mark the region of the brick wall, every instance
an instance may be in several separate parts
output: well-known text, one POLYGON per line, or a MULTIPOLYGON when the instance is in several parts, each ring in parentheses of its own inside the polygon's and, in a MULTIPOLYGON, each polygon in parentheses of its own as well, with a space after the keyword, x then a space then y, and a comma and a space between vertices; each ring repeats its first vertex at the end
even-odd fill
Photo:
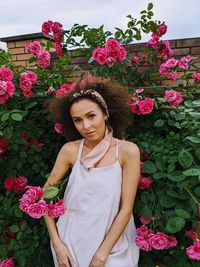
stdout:
MULTIPOLYGON (((7 43, 8 50, 12 56, 12 64, 19 65, 28 66, 30 65, 27 60, 32 56, 29 53, 25 51, 25 45, 35 40, 46 42, 53 37, 49 36, 46 36, 41 33, 37 33, 35 34, 30 34, 5 38, 1 38, 0 40, 7 43)), ((189 38, 173 40, 169 40, 174 53, 174 57, 178 59, 181 57, 189 54, 193 56, 198 58, 198 64, 197 62, 198 71, 200 71, 200 37, 195 38, 189 38)), ((68 70, 74 70, 74 67, 78 65, 84 70, 90 70, 90 65, 86 62, 88 62, 88 58, 82 55, 76 56, 73 50, 70 53, 72 60, 68 70)), ((147 43, 137 43, 133 44, 126 45, 126 50, 130 56, 140 55, 145 47, 147 43)), ((72 75, 70 76, 72 80, 80 75, 80 71, 73 71, 72 75)), ((176 85, 176 83, 170 80, 165 80, 164 83, 166 85, 176 85)), ((56 61, 57 55, 52 50, 52 61, 56 61)), ((143 71, 146 69, 142 66, 139 71, 143 71)), ((194 72, 193 67, 188 71, 194 72)), ((180 75, 183 73, 181 72, 178 74, 180 75)))

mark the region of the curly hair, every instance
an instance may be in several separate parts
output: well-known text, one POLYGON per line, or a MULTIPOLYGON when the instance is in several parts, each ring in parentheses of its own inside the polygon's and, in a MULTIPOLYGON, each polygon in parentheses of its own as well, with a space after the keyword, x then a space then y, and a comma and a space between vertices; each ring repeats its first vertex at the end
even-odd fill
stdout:
POLYGON ((76 88, 70 91, 65 95, 61 97, 54 97, 50 103, 48 107, 49 113, 48 118, 55 123, 60 123, 62 126, 62 130, 63 134, 67 139, 68 141, 72 141, 77 140, 83 138, 81 134, 76 130, 75 126, 70 114, 70 109, 73 103, 80 101, 82 99, 88 99, 92 101, 97 104, 104 114, 106 114, 105 106, 102 103, 97 97, 91 94, 87 93, 81 93, 85 90, 89 90, 91 89, 96 91, 102 96, 106 103, 108 108, 109 113, 109 117, 107 123, 113 128, 113 137, 124 139, 125 135, 126 128, 132 123, 133 114, 128 104, 131 100, 131 96, 129 95, 128 90, 120 85, 115 81, 111 79, 96 78, 91 82, 87 83, 84 87, 84 89, 78 84, 77 84, 76 88), (72 98, 75 92, 79 92, 79 96, 72 98))

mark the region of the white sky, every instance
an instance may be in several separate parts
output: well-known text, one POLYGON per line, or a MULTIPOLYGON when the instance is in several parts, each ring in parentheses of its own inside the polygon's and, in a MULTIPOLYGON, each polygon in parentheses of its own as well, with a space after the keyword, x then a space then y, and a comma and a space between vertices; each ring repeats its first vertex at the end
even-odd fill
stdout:
MULTIPOLYGON (((154 6, 153 10, 154 14, 154 19, 164 21, 168 26, 168 31, 164 39, 175 39, 193 37, 200 37, 200 0, 115 0, 33 0, 0 0, 0 37, 5 37, 31 33, 41 32, 41 26, 43 22, 49 20, 58 21, 63 24, 65 30, 71 28, 74 23, 86 24, 90 27, 97 27, 104 24, 104 29, 112 32, 114 31, 114 27, 125 28, 128 21, 126 17, 129 13, 130 14, 137 18, 140 16, 139 12, 147 7, 148 2, 152 2, 154 6)), ((0 42, 0 47, 5 49, 5 44, 0 42)), ((140 41, 147 41, 147 37, 145 38, 140 41)))

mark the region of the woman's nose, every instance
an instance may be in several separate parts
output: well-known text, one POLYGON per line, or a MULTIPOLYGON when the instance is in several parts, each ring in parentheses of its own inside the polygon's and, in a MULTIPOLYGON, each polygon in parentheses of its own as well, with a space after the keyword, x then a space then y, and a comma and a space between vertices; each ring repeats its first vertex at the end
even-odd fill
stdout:
POLYGON ((91 124, 89 120, 83 120, 83 128, 85 129, 90 128, 91 124))

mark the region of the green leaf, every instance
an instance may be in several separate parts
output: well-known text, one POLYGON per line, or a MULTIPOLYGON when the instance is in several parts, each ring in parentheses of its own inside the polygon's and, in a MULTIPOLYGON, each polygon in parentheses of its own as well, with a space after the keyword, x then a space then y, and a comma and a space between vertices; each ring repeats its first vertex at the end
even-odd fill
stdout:
POLYGON ((160 119, 156 121, 155 120, 154 125, 156 127, 162 127, 164 124, 164 120, 160 119))
POLYGON ((186 136, 188 137, 184 138, 194 143, 200 143, 200 138, 191 136, 186 136))
POLYGON ((13 120, 18 121, 22 121, 23 118, 21 114, 19 113, 12 113, 11 116, 13 120))
POLYGON ((30 103, 25 107, 28 109, 29 109, 35 106, 36 104, 37 106, 37 102, 35 101, 30 103))
POLYGON ((16 233, 20 230, 19 229, 18 225, 12 225, 10 228, 11 232, 16 233))
POLYGON ((181 230, 182 230, 185 225, 185 219, 181 217, 176 216, 174 217, 173 217, 168 220, 165 228, 167 232, 171 233, 175 233, 180 231, 181 230))
POLYGON ((149 3, 147 9, 148 11, 152 9, 153 7, 153 3, 149 3))
POLYGON ((163 172, 166 168, 166 162, 161 158, 159 159, 157 159, 155 163, 156 166, 159 171, 163 172))
POLYGON ((122 34, 118 31, 116 31, 115 34, 115 39, 119 39, 121 35, 122 34))
POLYGON ((150 207, 149 206, 145 206, 141 211, 141 214, 147 218, 149 217, 152 211, 150 207))
POLYGON ((183 174, 186 176, 196 176, 200 175, 200 169, 190 168, 192 169, 189 169, 185 171, 183 171, 183 174))
POLYGON ((174 207, 176 203, 175 203, 174 199, 169 196, 165 195, 164 195, 160 197, 159 201, 161 206, 165 208, 167 208, 174 207))
POLYGON ((44 190, 44 198, 50 199, 54 197, 58 194, 59 191, 57 187, 49 186, 50 187, 46 187, 44 190))
POLYGON ((190 213, 182 209, 175 209, 175 211, 176 215, 182 218, 187 219, 191 218, 191 217, 190 213))
POLYGON ((193 162, 193 158, 191 154, 191 153, 184 149, 182 149, 178 156, 178 160, 181 165, 185 168, 189 168, 191 166, 193 162))
POLYGON ((1 116, 1 120, 2 122, 8 120, 10 116, 10 114, 11 113, 7 112, 5 113, 1 116))
POLYGON ((166 173, 162 172, 158 173, 153 174, 153 178, 157 180, 163 178, 165 178, 167 176, 166 173))
POLYGON ((169 179, 175 182, 178 182, 183 180, 187 177, 184 175, 183 175, 182 171, 176 171, 172 173, 168 173, 167 175, 169 179))
POLYGON ((150 173, 155 173, 156 172, 156 168, 154 163, 149 161, 145 161, 143 165, 143 168, 145 172, 150 173))

